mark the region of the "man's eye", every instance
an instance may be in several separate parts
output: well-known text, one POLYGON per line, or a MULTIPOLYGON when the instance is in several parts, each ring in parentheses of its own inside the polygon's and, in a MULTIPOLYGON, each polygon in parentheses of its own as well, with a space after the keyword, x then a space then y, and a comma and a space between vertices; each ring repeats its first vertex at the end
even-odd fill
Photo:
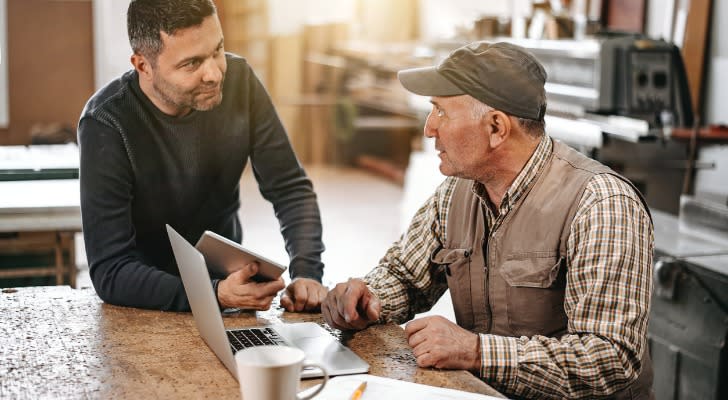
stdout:
POLYGON ((436 115, 441 118, 445 116, 445 114, 444 110, 441 109, 437 109, 436 111, 436 115))

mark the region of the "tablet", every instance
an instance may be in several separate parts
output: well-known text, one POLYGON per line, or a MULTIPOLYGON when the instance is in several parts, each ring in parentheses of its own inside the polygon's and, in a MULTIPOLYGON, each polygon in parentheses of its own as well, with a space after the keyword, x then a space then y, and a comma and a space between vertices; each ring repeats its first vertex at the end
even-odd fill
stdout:
POLYGON ((255 262, 259 263, 259 271, 252 279, 255 281, 268 281, 278 279, 287 267, 270 260, 244 248, 239 244, 215 233, 210 231, 205 231, 195 246, 204 256, 208 269, 217 275, 225 277, 250 263, 255 262))

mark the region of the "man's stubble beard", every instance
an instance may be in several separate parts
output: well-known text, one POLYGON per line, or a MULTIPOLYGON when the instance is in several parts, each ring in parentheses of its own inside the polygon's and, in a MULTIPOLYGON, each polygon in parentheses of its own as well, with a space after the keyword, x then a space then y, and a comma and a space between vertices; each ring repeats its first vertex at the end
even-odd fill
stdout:
POLYGON ((212 100, 206 104, 202 104, 196 99, 196 95, 194 91, 185 93, 179 91, 176 86, 170 84, 165 80, 161 78, 156 78, 152 80, 153 88, 158 96, 162 101, 178 110, 192 109, 198 111, 207 111, 212 109, 221 103, 223 94, 222 90, 224 82, 224 76, 219 85, 219 94, 216 99, 212 100))

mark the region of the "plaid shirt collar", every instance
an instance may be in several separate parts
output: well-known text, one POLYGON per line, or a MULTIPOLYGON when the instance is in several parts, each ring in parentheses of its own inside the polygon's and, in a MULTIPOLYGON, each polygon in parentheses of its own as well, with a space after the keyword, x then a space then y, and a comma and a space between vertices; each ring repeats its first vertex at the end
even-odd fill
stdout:
POLYGON ((526 190, 536 177, 541 169, 545 166, 547 160, 551 154, 553 145, 549 136, 544 134, 539 144, 529 160, 506 192, 503 198, 497 215, 492 215, 494 209, 494 205, 489 198, 484 184, 474 180, 472 190, 486 205, 486 212, 489 220, 504 216, 510 211, 514 204, 522 197, 526 190))

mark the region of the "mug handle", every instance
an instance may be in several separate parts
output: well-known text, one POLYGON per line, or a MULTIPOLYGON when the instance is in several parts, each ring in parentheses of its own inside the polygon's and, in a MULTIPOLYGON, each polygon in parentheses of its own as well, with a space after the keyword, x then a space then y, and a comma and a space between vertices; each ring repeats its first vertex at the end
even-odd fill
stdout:
POLYGON ((308 400, 312 398, 321 392, 328 381, 329 377, 327 370, 320 364, 312 362, 304 361, 302 365, 302 369, 308 368, 312 367, 320 369, 324 374, 323 378, 323 382, 318 385, 316 390, 312 393, 304 397, 297 396, 297 400, 308 400))

